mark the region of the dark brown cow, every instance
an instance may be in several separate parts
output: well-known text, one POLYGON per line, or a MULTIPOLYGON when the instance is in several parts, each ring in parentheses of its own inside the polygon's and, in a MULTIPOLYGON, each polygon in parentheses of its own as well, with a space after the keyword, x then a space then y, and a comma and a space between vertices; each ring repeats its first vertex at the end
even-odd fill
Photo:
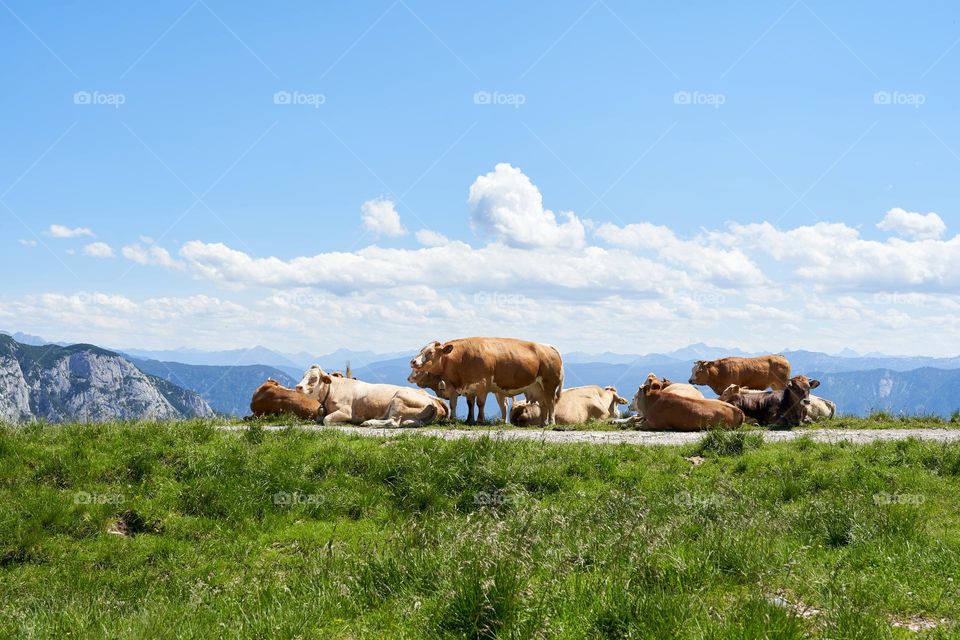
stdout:
POLYGON ((791 427, 800 425, 807 416, 811 401, 810 391, 820 385, 819 380, 811 380, 801 375, 790 379, 785 389, 756 392, 742 392, 736 385, 732 385, 723 392, 721 399, 741 409, 750 420, 766 426, 791 427))
POLYGON ((458 396, 474 393, 479 397, 491 392, 513 397, 523 393, 528 400, 541 404, 544 424, 555 424, 555 407, 561 393, 563 380, 563 363, 559 353, 553 346, 509 338, 473 337, 441 343, 436 341, 426 345, 410 363, 412 369, 438 375, 446 386, 446 392, 450 402, 451 414, 455 415, 458 396))
POLYGON ((709 361, 697 361, 693 366, 689 384, 709 386, 718 396, 731 384, 753 389, 784 389, 790 377, 790 365, 786 358, 780 355, 767 355, 765 356, 745 358, 739 357, 730 357, 709 361))
POLYGON ((252 414, 256 417, 271 415, 292 414, 304 419, 315 420, 322 418, 321 405, 316 399, 311 398, 299 391, 281 386, 275 379, 268 379, 253 394, 250 406, 252 414))
POLYGON ((652 430, 697 431, 720 426, 734 429, 744 422, 744 413, 738 408, 720 400, 691 398, 665 392, 660 382, 656 382, 642 389, 643 393, 635 399, 638 415, 642 416, 639 422, 640 428, 652 430))

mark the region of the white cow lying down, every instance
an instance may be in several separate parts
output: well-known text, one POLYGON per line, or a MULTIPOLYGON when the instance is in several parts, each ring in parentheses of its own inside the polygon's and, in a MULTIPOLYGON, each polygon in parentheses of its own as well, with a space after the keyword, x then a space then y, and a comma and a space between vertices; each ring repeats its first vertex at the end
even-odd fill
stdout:
POLYGON ((346 423, 372 427, 417 427, 436 420, 446 419, 449 415, 449 409, 443 401, 421 390, 386 384, 375 384, 347 378, 332 376, 324 372, 319 365, 312 365, 296 388, 320 402, 324 425, 346 423))
MULTIPOLYGON (((581 424, 591 419, 606 420, 618 414, 617 404, 627 404, 627 400, 619 396, 616 388, 611 386, 604 388, 594 385, 563 389, 557 403, 555 417, 557 423, 566 424, 581 424)), ((543 425, 543 419, 540 404, 526 401, 520 402, 515 401, 510 414, 510 422, 517 426, 543 425)))

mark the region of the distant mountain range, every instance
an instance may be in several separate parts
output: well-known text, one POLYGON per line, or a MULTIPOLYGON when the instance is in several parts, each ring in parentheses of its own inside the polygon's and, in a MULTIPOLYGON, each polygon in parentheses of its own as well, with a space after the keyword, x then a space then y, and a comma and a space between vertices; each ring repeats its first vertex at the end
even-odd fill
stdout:
MULTIPOLYGON (((153 378, 192 391, 217 412, 236 416, 247 415, 252 391, 269 376, 288 386, 294 386, 310 363, 316 363, 328 370, 342 370, 349 361, 355 376, 362 380, 407 386, 410 359, 415 351, 384 353, 339 349, 329 354, 312 357, 308 353, 285 354, 263 347, 209 352, 185 349, 162 351, 127 349, 123 352, 131 363, 153 378)), ((960 357, 901 357, 875 353, 863 355, 847 350, 836 355, 800 350, 781 352, 790 360, 794 372, 820 378, 822 386, 818 394, 836 401, 841 413, 860 415, 879 409, 893 413, 950 415, 960 407, 960 357)), ((566 387, 588 384, 615 385, 623 395, 632 395, 650 372, 677 381, 687 381, 694 361, 734 355, 759 355, 732 348, 716 347, 700 343, 672 351, 645 355, 575 352, 564 354, 566 387)), ((41 337, 15 334, 36 344, 48 344, 41 337)), ((714 395, 706 388, 706 396, 714 395)))
POLYGON ((87 421, 95 422, 116 419, 167 419, 214 416, 214 411, 198 394, 143 372, 119 354, 91 345, 80 344, 64 347, 53 345, 38 346, 21 343, 6 335, 0 335, 0 421, 16 423, 42 419, 52 422, 87 421))
POLYGON ((218 413, 236 416, 244 416, 249 414, 250 401, 254 391, 268 378, 272 378, 290 388, 299 382, 300 376, 295 379, 276 368, 264 365, 223 366, 207 365, 193 365, 174 362, 163 362, 154 360, 132 359, 131 362, 144 372, 178 386, 195 392, 218 413))

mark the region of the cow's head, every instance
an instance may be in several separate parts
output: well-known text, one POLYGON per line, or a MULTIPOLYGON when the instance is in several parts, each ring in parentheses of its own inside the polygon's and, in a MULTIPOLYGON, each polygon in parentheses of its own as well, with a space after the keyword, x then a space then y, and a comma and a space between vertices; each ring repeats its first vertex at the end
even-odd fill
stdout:
POLYGON ((444 345, 438 341, 434 341, 421 349, 420 351, 410 362, 411 369, 418 371, 423 371, 431 373, 440 373, 441 369, 441 363, 443 356, 450 354, 454 350, 454 345, 448 343, 444 345))
POLYGON ((321 389, 324 385, 328 385, 333 381, 332 377, 324 372, 320 366, 315 364, 308 369, 301 380, 296 386, 296 390, 318 400, 321 394, 321 389))
POLYGON ((616 416, 619 414, 618 405, 628 404, 630 401, 618 395, 618 390, 613 386, 608 386, 603 389, 610 394, 610 402, 607 410, 610 415, 616 416))
POLYGON ((611 392, 613 396, 613 400, 617 405, 624 404, 628 404, 629 401, 624 398, 619 396, 617 388, 613 386, 605 387, 605 390, 611 392))
POLYGON ((804 408, 811 404, 810 393, 812 389, 817 388, 820 384, 819 380, 811 380, 801 374, 790 379, 784 390, 784 399, 786 407, 783 418, 793 422, 798 422, 804 408))
POLYGON ((698 385, 707 385, 713 376, 714 378, 719 372, 715 362, 711 361, 698 360, 693 365, 689 384, 698 385))
POLYGON ((649 378, 637 391, 632 401, 629 406, 630 410, 636 411, 639 416, 643 416, 645 412, 646 401, 653 393, 658 392, 662 389, 662 382, 657 379, 653 380, 649 378))
POLYGON ((527 426, 539 424, 541 418, 540 405, 529 401, 514 401, 510 413, 510 423, 516 426, 527 426))
POLYGON ((725 402, 730 402, 732 399, 740 394, 741 388, 735 384, 731 384, 720 394, 719 399, 725 402))
POLYGON ((421 388, 427 388, 432 389, 439 394, 446 390, 446 384, 438 375, 430 373, 424 370, 412 369, 410 374, 407 379, 409 383, 414 384, 421 388))
POLYGON ((660 379, 655 374, 650 372, 644 382, 638 389, 628 407, 629 410, 639 412, 645 392, 655 383, 660 383, 660 379))

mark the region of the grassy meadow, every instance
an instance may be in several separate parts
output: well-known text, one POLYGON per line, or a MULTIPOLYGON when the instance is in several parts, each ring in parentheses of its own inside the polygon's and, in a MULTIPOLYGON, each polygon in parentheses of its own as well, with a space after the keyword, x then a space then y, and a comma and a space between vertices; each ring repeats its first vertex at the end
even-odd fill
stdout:
POLYGON ((712 432, 688 447, 599 446, 404 437, 380 439, 326 431, 221 431, 204 422, 0 427, 0 636, 15 638, 806 638, 960 638, 960 445, 906 441, 870 444, 765 443, 756 432, 712 432))

